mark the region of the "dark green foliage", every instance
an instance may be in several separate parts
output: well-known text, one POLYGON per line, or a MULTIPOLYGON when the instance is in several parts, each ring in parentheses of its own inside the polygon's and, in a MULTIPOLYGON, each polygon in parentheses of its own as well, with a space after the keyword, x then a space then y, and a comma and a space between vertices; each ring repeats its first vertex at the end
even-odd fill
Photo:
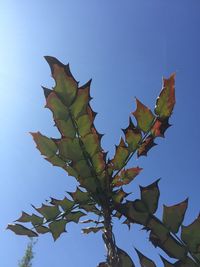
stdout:
MULTIPOLYGON (((158 180, 150 185, 140 187, 141 195, 140 199, 126 200, 127 194, 122 187, 133 181, 143 168, 138 167, 126 168, 127 164, 134 155, 141 156, 146 156, 149 151, 155 145, 155 139, 163 136, 170 125, 169 120, 175 104, 175 77, 174 73, 169 79, 163 79, 163 87, 157 101, 153 112, 136 98, 136 110, 132 113, 138 125, 135 125, 130 117, 128 127, 122 130, 124 134, 116 148, 113 159, 108 159, 101 145, 102 136, 95 127, 94 122, 96 114, 90 106, 90 89, 91 81, 80 87, 71 73, 68 65, 64 65, 55 58, 51 57, 45 57, 50 66, 55 85, 53 89, 43 88, 46 100, 46 108, 51 110, 55 124, 60 133, 60 138, 49 138, 38 132, 32 134, 37 147, 46 160, 54 165, 62 168, 71 176, 75 177, 79 184, 75 192, 70 192, 61 200, 51 198, 48 203, 43 204, 38 208, 34 207, 36 214, 28 214, 23 212, 16 224, 8 225, 8 228, 18 234, 32 237, 40 234, 51 233, 55 241, 66 230, 67 224, 71 222, 77 223, 81 222, 83 216, 87 216, 82 223, 88 226, 82 230, 85 234, 101 232, 108 252, 106 262, 99 263, 99 267, 135 267, 134 263, 127 253, 117 247, 112 230, 112 217, 118 218, 125 217, 123 224, 127 224, 129 229, 134 222, 143 226, 143 230, 149 231, 149 239, 155 247, 159 247, 170 257, 176 259, 176 263, 170 263, 162 257, 163 263, 165 267, 175 266, 184 267, 200 266, 200 219, 198 218, 188 226, 182 226, 187 206, 187 200, 172 206, 164 206, 162 221, 154 215, 158 207, 160 192, 158 186, 158 180), (90 213, 96 214, 96 219, 89 217, 90 213), (18 223, 25 223, 27 227, 18 223), (177 235, 181 228, 181 235, 177 235)), ((150 259, 137 250, 141 267, 156 267, 155 263, 150 259)))

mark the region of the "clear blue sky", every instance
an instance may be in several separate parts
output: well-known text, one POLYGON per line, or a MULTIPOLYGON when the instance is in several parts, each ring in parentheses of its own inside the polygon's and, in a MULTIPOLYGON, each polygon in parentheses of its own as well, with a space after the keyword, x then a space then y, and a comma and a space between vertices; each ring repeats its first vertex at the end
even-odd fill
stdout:
MULTIPOLYGON (((102 132, 106 134, 103 140, 103 146, 112 155, 114 151, 114 144, 118 143, 122 128, 127 126, 129 113, 135 109, 134 97, 136 96, 143 102, 153 108, 157 96, 161 88, 161 78, 173 72, 177 72, 176 85, 177 103, 171 121, 173 125, 166 133, 166 139, 158 141, 159 145, 151 150, 148 157, 131 163, 144 168, 142 173, 126 190, 135 192, 135 196, 139 194, 138 185, 147 185, 162 176, 160 184, 161 195, 158 215, 162 214, 162 204, 170 205, 181 201, 189 196, 189 207, 185 222, 189 223, 196 218, 200 209, 199 189, 200 185, 199 170, 200 163, 199 154, 199 129, 200 121, 199 110, 200 88, 199 82, 200 72, 200 0, 115 0, 103 1, 91 0, 27 1, 5 0, 0 2, 0 118, 1 126, 0 137, 1 147, 0 160, 1 164, 0 171, 0 248, 1 267, 16 267, 18 260, 23 256, 28 238, 14 235, 11 231, 5 231, 6 225, 19 217, 22 210, 31 211, 30 203, 38 206, 51 196, 61 198, 66 190, 74 190, 75 186, 73 178, 69 177, 60 169, 52 166, 44 160, 36 149, 29 132, 38 130, 49 136, 58 136, 49 111, 43 108, 45 103, 41 86, 53 86, 53 81, 50 77, 50 70, 43 58, 44 54, 54 56, 66 63, 70 62, 71 69, 75 77, 82 84, 93 77, 91 94, 95 98, 92 102, 93 109, 99 113, 96 119, 96 127, 102 132)), ((35 249, 34 267, 93 267, 104 259, 105 251, 100 234, 84 236, 77 225, 72 224, 67 227, 67 232, 55 243, 50 235, 40 237, 35 249)), ((131 232, 117 223, 115 229, 116 236, 119 247, 126 249, 138 265, 133 246, 137 248, 160 263, 158 252, 149 244, 147 236, 140 231, 140 227, 134 226, 131 232)))

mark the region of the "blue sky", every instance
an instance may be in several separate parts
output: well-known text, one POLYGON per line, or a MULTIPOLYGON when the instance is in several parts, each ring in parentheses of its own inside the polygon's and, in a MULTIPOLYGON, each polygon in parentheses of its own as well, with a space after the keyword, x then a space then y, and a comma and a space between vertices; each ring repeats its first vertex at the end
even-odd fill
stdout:
MULTIPOLYGON (((0 256, 3 267, 14 267, 23 255, 28 239, 15 235, 9 231, 5 231, 6 225, 19 217, 21 211, 31 211, 30 203, 38 206, 51 196, 63 198, 65 191, 75 190, 75 182, 60 169, 52 166, 44 160, 36 149, 29 132, 39 131, 49 136, 58 136, 49 111, 43 108, 45 103, 41 85, 52 87, 54 82, 50 77, 50 70, 42 56, 47 55, 55 56, 64 63, 70 62, 71 70, 76 78, 82 84, 93 77, 91 93, 93 97, 92 106, 98 113, 95 124, 99 131, 106 134, 103 140, 103 146, 112 155, 121 135, 120 129, 127 126, 129 114, 135 109, 135 95, 144 103, 152 108, 161 88, 162 76, 168 77, 172 72, 177 72, 176 91, 177 102, 171 122, 173 126, 166 132, 166 139, 158 140, 159 146, 152 149, 147 158, 142 158, 131 164, 145 168, 142 173, 126 190, 134 192, 135 197, 139 194, 138 185, 147 185, 162 176, 160 186, 161 194, 158 215, 162 215, 162 204, 171 205, 181 201, 189 196, 189 207, 185 221, 186 225, 196 218, 200 209, 199 202, 199 163, 199 129, 200 121, 199 110, 200 88, 199 84, 200 70, 200 37, 199 33, 200 19, 200 2, 196 0, 189 1, 183 0, 126 0, 122 1, 116 0, 103 1, 91 0, 41 1, 7 0, 0 3, 0 117, 1 125, 0 138, 1 142, 0 209, 0 256)), ((79 226, 72 224, 67 227, 68 233, 63 235, 55 243, 50 235, 40 237, 35 249, 34 267, 53 267, 58 266, 93 267, 104 259, 105 251, 100 234, 83 236, 79 226)), ((136 225, 129 233, 126 227, 116 223, 115 230, 118 246, 127 250, 138 265, 138 262, 133 247, 150 256, 159 263, 158 251, 149 244, 147 236, 136 225)))

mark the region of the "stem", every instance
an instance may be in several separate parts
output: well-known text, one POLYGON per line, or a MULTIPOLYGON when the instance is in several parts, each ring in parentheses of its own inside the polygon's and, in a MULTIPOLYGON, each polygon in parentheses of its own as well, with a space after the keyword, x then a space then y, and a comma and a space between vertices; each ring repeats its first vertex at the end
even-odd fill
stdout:
POLYGON ((120 267, 119 264, 119 260, 117 252, 117 247, 115 242, 115 238, 112 229, 112 223, 111 216, 112 216, 110 208, 108 204, 103 210, 104 224, 104 229, 103 238, 107 251, 107 262, 109 267, 120 267))

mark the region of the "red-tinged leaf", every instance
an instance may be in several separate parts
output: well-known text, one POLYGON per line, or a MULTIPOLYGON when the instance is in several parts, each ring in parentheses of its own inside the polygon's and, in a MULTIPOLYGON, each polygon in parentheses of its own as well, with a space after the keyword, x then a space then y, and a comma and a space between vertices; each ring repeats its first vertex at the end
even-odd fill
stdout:
POLYGON ((55 221, 54 221, 49 224, 49 226, 50 232, 51 232, 54 239, 55 242, 58 238, 59 238, 62 233, 66 232, 65 228, 67 221, 63 219, 55 221))
POLYGON ((138 126, 142 131, 146 133, 147 132, 150 130, 153 123, 155 117, 154 116, 150 109, 143 104, 137 99, 136 98, 136 102, 137 106, 136 111, 132 113, 136 119, 137 121, 138 126))
POLYGON ((82 231, 84 234, 95 233, 96 233, 104 229, 103 225, 102 227, 93 227, 83 228, 82 231))
POLYGON ((39 151, 40 151, 42 155, 47 156, 45 157, 49 158, 53 157, 56 153, 58 149, 57 146, 53 140, 43 135, 39 132, 35 133, 31 133, 39 151))
POLYGON ((129 126, 125 129, 123 129, 123 131, 125 135, 125 140, 128 145, 128 148, 130 152, 132 152, 136 150, 137 149, 142 138, 142 135, 141 130, 134 126, 133 122, 132 121, 130 117, 129 122, 129 126))
POLYGON ((93 133, 91 134, 89 134, 83 137, 82 139, 85 149, 87 152, 91 157, 96 153, 101 151, 99 139, 97 134, 93 133))
POLYGON ((116 149, 114 157, 112 161, 111 162, 113 166, 113 169, 118 170, 120 170, 124 165, 130 153, 128 149, 125 144, 124 140, 121 138, 120 142, 118 146, 116 146, 116 149))
POLYGON ((167 129, 171 126, 168 122, 168 118, 162 120, 158 118, 157 118, 152 128, 151 129, 151 134, 155 137, 164 137, 164 134, 167 129))
POLYGON ((140 146, 137 152, 137 155, 138 157, 143 156, 147 156, 147 152, 153 147, 157 145, 154 142, 154 137, 150 135, 151 136, 148 136, 145 140, 140 146))
POLYGON ((37 233, 36 233, 33 231, 19 224, 10 224, 7 226, 7 230, 8 229, 14 232, 15 234, 20 235, 25 235, 29 237, 36 237, 38 236, 37 233))
POLYGON ((98 152, 92 156, 92 164, 94 169, 97 174, 98 175, 102 173, 104 171, 105 167, 105 163, 104 154, 102 152, 98 152))
POLYGON ((191 251, 195 253, 199 253, 200 251, 200 216, 197 216, 199 217, 190 224, 191 225, 186 226, 182 226, 181 233, 181 239, 185 242, 187 246, 190 250, 191 251))
POLYGON ((188 199, 187 199, 182 202, 178 204, 171 206, 165 206, 164 204, 163 217, 163 222, 170 231, 174 233, 177 233, 181 224, 182 224, 185 214, 188 204, 188 199))
POLYGON ((140 261, 141 267, 156 267, 155 263, 150 259, 142 254, 139 250, 135 249, 138 255, 140 261))
POLYGON ((45 58, 49 64, 51 69, 52 75, 55 80, 56 84, 54 88, 54 90, 62 101, 66 106, 70 106, 72 103, 76 95, 78 88, 78 84, 77 82, 72 75, 70 71, 69 64, 67 65, 62 64, 62 63, 55 58, 54 57, 46 56, 45 58))
POLYGON ((155 110, 155 114, 159 116, 157 117, 163 118, 167 118, 171 116, 175 103, 175 74, 172 74, 169 79, 163 79, 163 88, 158 98, 157 98, 155 110))
POLYGON ((67 120, 69 117, 69 112, 67 108, 62 102, 54 91, 50 91, 52 92, 48 95, 46 102, 47 100, 45 107, 50 109, 51 110, 53 114, 54 120, 67 120))
POLYGON ((122 186, 128 184, 141 172, 142 168, 136 167, 134 168, 126 169, 125 171, 125 169, 120 172, 119 175, 115 176, 112 182, 113 186, 122 186))
POLYGON ((157 180, 157 181, 145 187, 140 186, 141 195, 141 199, 142 201, 145 205, 150 213, 152 213, 152 214, 156 212, 158 206, 158 202, 160 194, 159 190, 158 185, 159 180, 157 180))

